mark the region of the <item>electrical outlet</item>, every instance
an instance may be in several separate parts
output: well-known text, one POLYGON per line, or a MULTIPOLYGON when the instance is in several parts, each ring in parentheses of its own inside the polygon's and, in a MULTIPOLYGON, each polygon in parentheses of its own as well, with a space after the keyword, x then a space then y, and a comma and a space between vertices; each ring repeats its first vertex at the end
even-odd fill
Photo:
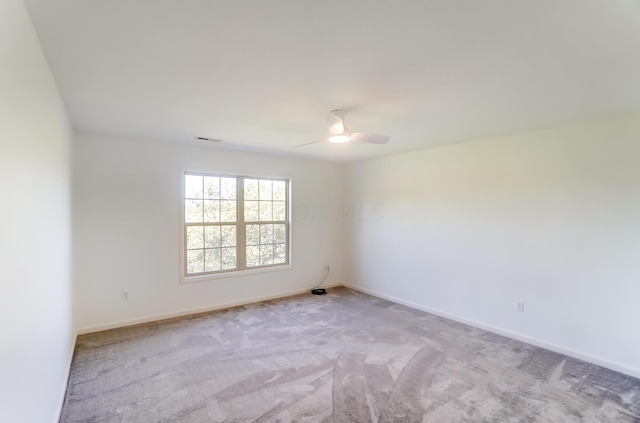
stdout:
POLYGON ((127 293, 126 291, 122 293, 122 300, 124 301, 128 300, 128 291, 127 293))
POLYGON ((517 308, 516 308, 518 312, 524 312, 524 302, 518 302, 517 304, 517 308))

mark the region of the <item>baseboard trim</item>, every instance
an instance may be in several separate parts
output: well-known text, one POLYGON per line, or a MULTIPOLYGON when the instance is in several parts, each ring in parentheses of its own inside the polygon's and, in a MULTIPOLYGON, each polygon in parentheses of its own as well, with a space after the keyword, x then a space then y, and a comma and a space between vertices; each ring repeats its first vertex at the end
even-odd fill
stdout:
POLYGON ((539 347, 594 364, 640 379, 640 369, 635 368, 596 356, 569 348, 546 342, 542 340, 487 324, 466 318, 461 316, 408 301, 372 290, 343 282, 344 287, 384 299, 416 309, 478 328, 539 347))
MULTIPOLYGON (((227 303, 178 311, 113 322, 82 328, 78 330, 78 335, 80 335, 108 330, 169 319, 220 310, 240 306, 247 305, 269 300, 309 293, 311 288, 302 289, 282 292, 275 294, 236 301, 227 303)), ((324 288, 332 288, 345 285, 341 283, 335 283, 331 284, 323 285, 324 288)))
POLYGON ((66 376, 63 381, 62 394, 57 411, 54 417, 53 423, 59 423, 62 416, 62 412, 66 396, 68 383, 70 375, 71 367, 76 345, 78 335, 78 331, 74 331, 71 342, 69 356, 67 361, 66 372, 66 376))

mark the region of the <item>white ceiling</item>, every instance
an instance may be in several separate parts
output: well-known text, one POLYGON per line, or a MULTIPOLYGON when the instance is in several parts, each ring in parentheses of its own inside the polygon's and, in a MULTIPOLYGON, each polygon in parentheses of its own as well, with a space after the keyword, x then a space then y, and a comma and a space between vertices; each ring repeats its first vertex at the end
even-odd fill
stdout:
POLYGON ((640 1, 636 0, 314 0, 26 0, 75 129, 129 136, 186 142, 198 136, 223 138, 227 147, 291 154, 303 154, 327 160, 347 161, 582 121, 640 107, 640 1), (346 120, 351 130, 392 135, 389 145, 339 145, 324 143, 293 150, 292 146, 326 137, 326 114, 337 107, 351 110, 346 120))

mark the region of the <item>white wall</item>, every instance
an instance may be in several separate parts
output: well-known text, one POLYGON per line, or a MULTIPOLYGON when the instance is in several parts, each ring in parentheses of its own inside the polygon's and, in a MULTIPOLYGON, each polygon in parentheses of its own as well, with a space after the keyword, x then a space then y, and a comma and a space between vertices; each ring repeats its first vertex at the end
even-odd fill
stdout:
POLYGON ((360 288, 401 301, 548 346, 640 377, 640 218, 640 113, 600 122, 515 135, 408 153, 352 164, 346 170, 345 202, 362 205, 363 216, 345 227, 348 232, 347 281, 360 288), (525 302, 525 313, 516 312, 516 302, 525 302))
POLYGON ((341 197, 343 171, 340 165, 323 162, 234 151, 207 146, 128 139, 77 132, 74 150, 74 276, 76 284, 76 307, 79 329, 83 332, 199 309, 203 309, 279 295, 310 288, 322 277, 323 264, 331 264, 332 271, 326 283, 339 282, 342 269, 341 228, 336 219, 337 208, 341 197), (254 175, 290 176, 292 180, 292 194, 294 207, 292 269, 183 284, 179 284, 179 227, 181 167, 196 170, 205 170, 254 175), (128 292, 128 299, 123 301, 122 292, 128 292))
POLYGON ((57 422, 64 394, 75 334, 72 321, 70 262, 70 148, 72 135, 65 109, 26 9, 21 0, 3 0, 0 4, 0 287, 0 422, 57 422))

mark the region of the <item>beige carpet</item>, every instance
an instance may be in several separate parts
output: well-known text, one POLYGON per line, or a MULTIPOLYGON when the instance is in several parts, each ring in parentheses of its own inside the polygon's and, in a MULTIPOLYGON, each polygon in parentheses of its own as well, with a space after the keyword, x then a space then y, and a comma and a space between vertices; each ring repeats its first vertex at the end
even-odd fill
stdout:
POLYGON ((78 340, 61 421, 73 422, 417 422, 640 422, 640 381, 600 367, 360 293, 341 288, 330 290, 329 296, 298 296, 217 312, 81 336, 78 340))

